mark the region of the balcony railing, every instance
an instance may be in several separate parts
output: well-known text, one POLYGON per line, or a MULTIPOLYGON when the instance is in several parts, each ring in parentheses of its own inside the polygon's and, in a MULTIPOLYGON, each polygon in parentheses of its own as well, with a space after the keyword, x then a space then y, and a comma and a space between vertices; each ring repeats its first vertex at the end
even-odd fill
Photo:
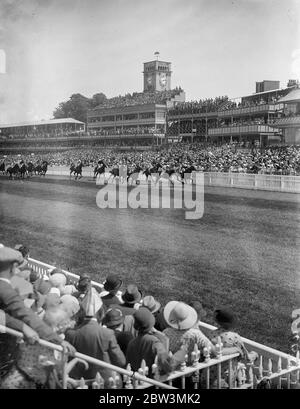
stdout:
POLYGON ((211 136, 222 136, 229 135, 250 134, 258 134, 263 133, 267 134, 269 133, 273 134, 276 130, 267 125, 263 125, 255 124, 253 125, 247 125, 227 126, 215 128, 212 128, 208 130, 208 135, 211 136))
POLYGON ((218 117, 228 117, 235 116, 250 115, 255 114, 268 113, 268 112, 272 113, 276 112, 279 108, 278 105, 272 104, 261 104, 263 105, 259 105, 247 107, 238 107, 234 109, 230 109, 218 112, 218 117))
MULTIPOLYGON (((87 389, 91 387, 95 389, 104 389, 104 383, 100 374, 101 368, 111 369, 111 376, 108 381, 110 387, 105 388, 120 389, 144 389, 150 387, 169 389, 174 389, 173 384, 182 389, 186 389, 186 381, 189 380, 189 388, 198 389, 223 388, 223 379, 224 369, 227 370, 229 381, 225 388, 238 389, 251 389, 256 388, 264 382, 268 382, 271 387, 278 389, 284 388, 288 389, 298 387, 299 383, 300 366, 299 351, 295 357, 242 337, 245 346, 250 350, 256 352, 254 359, 246 364, 235 362, 240 354, 224 355, 220 338, 216 346, 217 356, 212 358, 208 349, 203 349, 204 361, 199 362, 200 353, 196 345, 190 357, 186 357, 186 362, 188 358, 191 363, 188 367, 185 361, 177 370, 167 375, 160 375, 156 357, 151 369, 153 377, 148 379, 149 370, 143 360, 138 371, 133 372, 129 364, 125 369, 107 363, 84 354, 77 352, 71 361, 62 347, 43 340, 39 340, 40 344, 60 353, 60 359, 63 368, 60 388, 68 388, 87 389), (89 363, 99 366, 99 372, 94 379, 85 380, 85 379, 76 380, 69 377, 69 372, 77 362, 83 362, 87 367, 89 363), (212 384, 211 373, 212 369, 216 373, 213 386, 212 384), (232 377, 234 364, 236 376, 232 377)), ((29 258, 29 265, 33 270, 39 272, 43 277, 48 277, 49 271, 55 267, 31 258, 29 258)), ((23 338, 23 335, 0 324, 0 332, 6 332, 19 338, 23 338)), ((80 277, 68 271, 63 271, 74 285, 80 277)), ((216 329, 211 325, 201 322, 200 327, 207 332, 216 329)), ((103 285, 93 281, 92 284, 101 290, 103 285)))

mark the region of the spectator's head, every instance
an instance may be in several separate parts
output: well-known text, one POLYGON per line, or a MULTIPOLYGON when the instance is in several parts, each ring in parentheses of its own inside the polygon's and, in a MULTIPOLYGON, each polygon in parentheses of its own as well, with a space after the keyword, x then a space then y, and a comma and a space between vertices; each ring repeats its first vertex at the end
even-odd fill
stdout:
POLYGON ((33 293, 33 285, 23 278, 18 276, 19 275, 14 275, 11 279, 11 284, 12 286, 18 293, 23 300, 30 297, 33 293))
POLYGON ((67 294, 64 294, 60 299, 60 305, 63 310, 67 312, 68 316, 71 318, 75 316, 78 312, 80 309, 80 305, 78 299, 71 295, 67 294))
POLYGON ((226 330, 228 330, 234 327, 236 322, 235 316, 234 315, 231 311, 223 309, 218 309, 214 311, 214 316, 217 323, 220 327, 226 330))
POLYGON ((135 304, 140 302, 142 298, 142 294, 141 292, 135 284, 129 284, 126 289, 125 293, 122 295, 122 299, 126 305, 131 306, 129 307, 134 307, 135 304))
POLYGON ((20 244, 16 244, 14 249, 20 252, 21 252, 22 255, 24 259, 28 259, 30 254, 30 252, 29 248, 24 245, 20 244))
POLYGON ((70 321, 67 312, 63 310, 60 306, 56 306, 56 307, 49 308, 48 311, 47 309, 43 318, 44 322, 51 327, 54 331, 59 333, 63 333, 68 326, 70 321))
POLYGON ((81 275, 78 281, 77 286, 77 290, 81 293, 86 293, 91 287, 91 279, 89 275, 88 274, 84 274, 82 275, 81 275))
POLYGON ((23 261, 24 260, 22 255, 19 251, 6 247, 1 247, 0 250, 0 277, 6 278, 10 279, 15 273, 17 268, 23 261))
POLYGON ((53 287, 57 288, 62 291, 65 286, 67 281, 65 274, 60 273, 56 273, 52 275, 51 275, 49 279, 49 281, 52 286, 53 287))
POLYGON ((134 314, 134 327, 140 334, 146 333, 152 330, 155 324, 155 318, 153 315, 147 308, 141 307, 134 314))
POLYGON ((110 308, 107 310, 105 315, 102 321, 103 325, 104 325, 108 328, 113 329, 113 330, 119 327, 123 324, 125 318, 121 310, 116 307, 117 308, 110 308))
POLYGON ((154 314, 158 312, 161 306, 161 304, 157 301, 155 300, 153 296, 145 296, 142 301, 142 307, 144 307, 148 309, 152 314, 154 314))
POLYGON ((196 323, 198 319, 197 313, 195 309, 188 305, 182 302, 175 301, 171 301, 165 305, 163 313, 164 318, 167 324, 171 327, 175 329, 182 330, 187 330, 193 327, 196 323))
POLYGON ((104 283, 104 290, 108 291, 111 294, 115 295, 118 291, 120 288, 122 284, 122 280, 117 277, 118 276, 112 275, 108 275, 104 283))
POLYGON ((45 297, 45 300, 43 306, 44 310, 46 310, 50 309, 54 307, 57 307, 60 303, 60 297, 56 294, 52 293, 48 293, 45 297))

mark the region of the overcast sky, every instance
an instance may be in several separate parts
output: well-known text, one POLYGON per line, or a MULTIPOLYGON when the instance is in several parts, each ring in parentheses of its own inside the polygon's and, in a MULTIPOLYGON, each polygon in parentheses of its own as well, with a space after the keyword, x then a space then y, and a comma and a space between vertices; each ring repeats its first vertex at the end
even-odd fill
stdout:
POLYGON ((76 0, 0 0, 0 124, 27 120, 51 118, 54 108, 72 94, 78 92, 88 97, 100 91, 111 97, 128 92, 142 91, 143 85, 142 74, 143 62, 154 59, 154 52, 159 50, 161 59, 172 62, 172 87, 180 85, 186 92, 187 100, 226 95, 231 98, 254 93, 255 82, 267 79, 280 80, 283 88, 289 78, 300 78, 300 0, 294 0, 76 0), (1 49, 6 53, 6 73, 4 73, 3 53, 1 49))

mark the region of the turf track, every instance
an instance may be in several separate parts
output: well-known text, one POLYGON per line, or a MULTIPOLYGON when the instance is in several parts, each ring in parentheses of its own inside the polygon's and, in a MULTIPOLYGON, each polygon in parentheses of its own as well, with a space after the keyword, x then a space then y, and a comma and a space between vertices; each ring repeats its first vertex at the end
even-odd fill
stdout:
POLYGON ((90 272, 96 280, 103 280, 108 273, 120 274, 125 283, 136 282, 145 293, 154 295, 162 302, 173 299, 188 301, 195 299, 202 301, 208 309, 207 321, 212 323, 212 312, 214 308, 224 306, 232 308, 238 315, 238 331, 245 336, 288 352, 292 309, 300 308, 299 227, 299 195, 212 187, 205 189, 205 211, 202 219, 193 221, 185 220, 183 210, 119 209, 100 210, 96 205, 95 199, 98 188, 87 179, 78 182, 46 176, 46 179, 35 178, 23 181, 0 178, 0 241, 7 244, 26 243, 32 249, 31 256, 49 263, 72 269, 75 273, 90 272))

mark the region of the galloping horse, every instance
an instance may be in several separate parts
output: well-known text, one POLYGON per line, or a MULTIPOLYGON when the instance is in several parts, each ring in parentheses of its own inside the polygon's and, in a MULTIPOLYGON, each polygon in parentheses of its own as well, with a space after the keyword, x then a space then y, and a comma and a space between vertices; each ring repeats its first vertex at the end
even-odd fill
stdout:
POLYGON ((20 170, 20 168, 18 164, 17 163, 12 166, 12 165, 7 168, 6 173, 9 174, 9 179, 12 179, 14 175, 15 176, 19 176, 20 170))
POLYGON ((100 162, 99 160, 95 168, 94 169, 94 173, 93 177, 94 179, 99 175, 101 175, 105 173, 105 169, 106 167, 105 163, 101 160, 100 162))
POLYGON ((27 175, 28 177, 33 175, 34 170, 34 166, 32 162, 28 162, 27 165, 27 175))
POLYGON ((47 171, 48 166, 48 162, 47 161, 43 161, 41 165, 39 164, 37 164, 34 168, 34 172, 40 176, 45 176, 45 175, 47 171))
POLYGON ((24 179, 27 172, 27 168, 24 162, 22 162, 19 167, 19 170, 20 178, 24 179))
POLYGON ((83 166, 81 162, 76 166, 75 167, 74 163, 71 164, 70 169, 70 179, 72 174, 73 173, 74 173, 75 179, 76 180, 81 178, 82 176, 82 170, 83 166))
POLYGON ((3 161, 0 165, 0 173, 1 171, 4 176, 5 173, 5 164, 3 161))

